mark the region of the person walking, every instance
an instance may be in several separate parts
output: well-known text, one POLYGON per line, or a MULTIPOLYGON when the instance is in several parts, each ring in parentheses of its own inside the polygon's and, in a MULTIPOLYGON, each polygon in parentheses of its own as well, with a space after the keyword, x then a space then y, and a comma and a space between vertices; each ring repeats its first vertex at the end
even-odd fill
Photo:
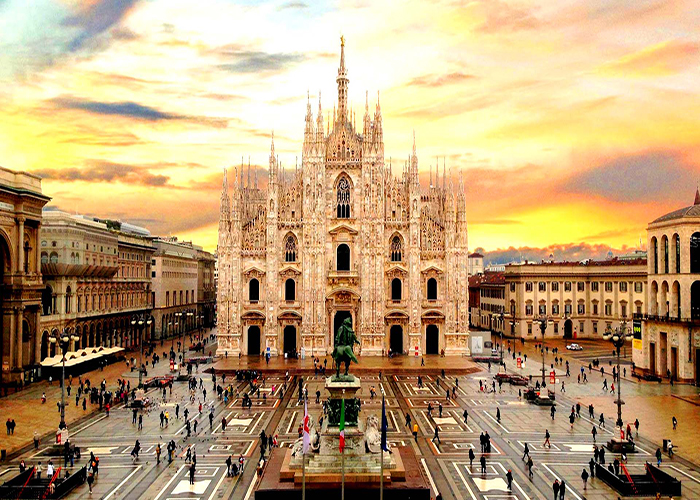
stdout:
POLYGON ((89 494, 93 494, 92 486, 93 488, 94 478, 94 473, 91 467, 88 469, 87 482, 89 490, 89 494))
POLYGON ((581 478, 583 483, 583 489, 586 490, 587 488, 587 482, 589 475, 588 471, 584 468, 583 469, 581 474, 581 478))
POLYGON ((160 463, 161 449, 160 443, 159 442, 156 446, 156 450, 157 464, 159 464, 160 463))
POLYGON ((141 413, 138 418, 138 430, 142 430, 143 426, 143 416, 141 413))
POLYGON ((480 458, 481 472, 482 475, 486 475, 486 460, 485 455, 482 454, 480 458))
POLYGON ((660 465, 662 461, 662 456, 660 448, 657 448, 655 455, 657 459, 657 467, 660 467, 660 465))
POLYGON ((436 438, 438 441, 438 446, 441 444, 439 436, 439 428, 436 424, 434 431, 434 436, 432 440, 432 442, 434 442, 436 438))
POLYGON ((561 484, 560 482, 559 498, 560 500, 564 500, 565 496, 566 488, 566 484, 565 480, 562 479, 561 484))
POLYGON ((416 423, 414 423, 413 428, 413 434, 415 442, 417 443, 418 429, 419 431, 418 424, 416 423))
POLYGON ((559 500, 559 496, 560 484, 558 479, 555 479, 555 480, 552 486, 553 491, 554 495, 554 500, 559 500))
POLYGON ((593 458, 591 458, 588 465, 589 465, 590 475, 591 479, 595 478, 595 463, 593 458))
POLYGON ((573 428, 575 420, 575 413, 572 411, 569 418, 570 422, 570 427, 572 431, 573 429, 573 428))
POLYGON ((551 450, 550 435, 548 429, 546 429, 545 438, 545 440, 543 446, 548 446, 551 450))
POLYGON ((512 490, 512 484, 513 478, 512 473, 510 469, 509 468, 506 474, 506 478, 508 490, 512 490))
POLYGON ((672 419, 673 430, 676 430, 678 421, 677 420, 675 416, 673 416, 672 419))
POLYGON ((529 457, 529 447, 527 443, 528 442, 524 443, 524 451, 523 455, 522 460, 525 461, 526 457, 529 457))
POLYGON ((467 424, 468 418, 468 412, 466 408, 465 408, 463 412, 464 423, 467 424))
POLYGON ((636 432, 636 436, 638 437, 638 433, 639 427, 640 424, 638 419, 635 419, 634 425, 635 427, 636 432))
POLYGON ((599 462, 604 465, 605 463, 605 448, 602 446, 601 445, 599 452, 599 462))
POLYGON ((527 463, 528 473, 529 479, 532 480, 533 478, 533 470, 532 472, 533 465, 533 461, 531 457, 529 455, 528 457, 527 463))
POLYGON ((605 420, 604 415, 605 414, 601 413, 599 419, 599 427, 605 428, 605 420))
POLYGON ((443 408, 443 406, 441 402, 440 401, 438 408, 439 414, 439 418, 442 418, 443 408))
POLYGON ((596 441, 597 430, 594 424, 592 427, 592 431, 591 431, 593 438, 594 444, 596 441))
POLYGON ((555 406, 551 406, 550 415, 551 413, 551 419, 554 420, 556 411, 556 407, 555 406))
POLYGON ((409 413, 407 412, 405 416, 405 423, 406 427, 411 428, 411 417, 409 413))
POLYGON ((195 465, 193 462, 190 466, 189 473, 189 483, 190 485, 194 485, 195 469, 195 465))
POLYGON ((470 470, 470 474, 472 471, 473 461, 475 458, 475 456, 473 448, 470 448, 469 451, 470 470))
POLYGON ((496 417, 497 422, 500 423, 501 419, 501 417, 500 408, 497 408, 496 417))

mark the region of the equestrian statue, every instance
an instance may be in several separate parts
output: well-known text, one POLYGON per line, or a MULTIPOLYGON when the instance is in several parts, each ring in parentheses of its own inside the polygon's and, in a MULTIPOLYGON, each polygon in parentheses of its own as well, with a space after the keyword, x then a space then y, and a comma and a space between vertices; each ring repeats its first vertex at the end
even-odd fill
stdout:
POLYGON ((353 352, 354 343, 360 345, 351 326, 352 324, 351 318, 346 318, 341 325, 336 333, 335 340, 335 346, 332 355, 336 365, 336 379, 340 379, 340 366, 341 362, 345 362, 345 369, 344 376, 348 377, 348 372, 351 361, 358 362, 353 352))

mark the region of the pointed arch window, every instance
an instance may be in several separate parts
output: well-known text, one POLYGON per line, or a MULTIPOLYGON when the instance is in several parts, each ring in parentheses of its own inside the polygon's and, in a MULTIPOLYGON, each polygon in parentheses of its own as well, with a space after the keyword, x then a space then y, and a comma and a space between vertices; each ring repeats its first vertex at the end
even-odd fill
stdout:
POLYGON ((392 262, 402 262, 402 243, 401 238, 397 235, 392 238, 390 249, 390 256, 392 262))
POLYGON ((287 236, 285 243, 285 262, 296 262, 297 251, 297 247, 296 238, 291 234, 287 236))
POLYGON ((346 177, 342 177, 338 183, 337 188, 337 218, 341 218, 345 219, 350 218, 350 183, 346 177))

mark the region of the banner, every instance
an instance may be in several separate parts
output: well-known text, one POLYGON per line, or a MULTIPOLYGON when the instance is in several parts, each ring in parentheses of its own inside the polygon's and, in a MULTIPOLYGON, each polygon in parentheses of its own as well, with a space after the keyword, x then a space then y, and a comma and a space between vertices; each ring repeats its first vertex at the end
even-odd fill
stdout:
POLYGON ((307 454, 309 449, 310 443, 310 434, 309 417, 307 407, 307 400, 305 399, 304 413, 303 424, 303 454, 307 454))
POLYGON ((340 453, 343 453, 345 445, 345 435, 344 431, 345 425, 345 410, 344 397, 341 401, 341 410, 339 428, 340 433, 339 436, 339 447, 340 453))
POLYGON ((383 395, 382 405, 382 409, 381 432, 381 448, 385 451, 389 451, 387 444, 387 437, 388 423, 386 415, 385 403, 385 399, 383 395))

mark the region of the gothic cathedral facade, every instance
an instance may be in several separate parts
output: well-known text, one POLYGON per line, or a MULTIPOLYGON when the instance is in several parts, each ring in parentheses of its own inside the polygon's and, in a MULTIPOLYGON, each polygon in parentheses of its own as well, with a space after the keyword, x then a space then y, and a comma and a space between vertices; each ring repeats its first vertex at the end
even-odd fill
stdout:
POLYGON ((420 189, 415 134, 412 149, 399 178, 385 165, 382 120, 379 101, 372 117, 367 102, 361 130, 355 126, 352 113, 348 109, 348 81, 342 40, 337 81, 338 101, 332 121, 325 130, 320 98, 316 117, 307 101, 301 168, 291 174, 280 169, 273 138, 269 160, 269 175, 266 189, 258 189, 257 176, 251 184, 250 167, 245 183, 242 166, 230 186, 224 171, 218 239, 218 355, 298 354, 321 356, 332 351, 335 331, 348 316, 360 342, 360 355, 407 354, 411 356, 426 354, 460 355, 469 353, 468 306, 468 255, 466 205, 462 180, 457 190, 447 181, 444 163, 441 184, 438 173, 427 189, 420 189))

